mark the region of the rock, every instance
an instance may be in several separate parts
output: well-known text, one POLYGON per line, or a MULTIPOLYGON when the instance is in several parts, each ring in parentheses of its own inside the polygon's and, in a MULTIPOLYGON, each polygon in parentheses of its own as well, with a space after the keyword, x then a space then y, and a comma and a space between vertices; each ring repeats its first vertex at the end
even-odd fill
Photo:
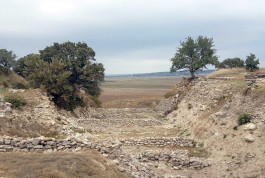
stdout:
POLYGON ((125 172, 125 169, 121 167, 118 167, 119 171, 121 172, 125 172))
POLYGON ((251 131, 256 130, 257 127, 256 126, 254 123, 249 123, 244 126, 244 130, 250 130, 251 131))
POLYGON ((255 140, 253 136, 252 135, 249 135, 245 136, 245 141, 248 142, 254 142, 255 140))
POLYGON ((116 165, 119 165, 119 161, 115 159, 116 160, 111 161, 116 165))
POLYGON ((43 146, 41 145, 38 145, 34 146, 34 149, 43 149, 43 146))
POLYGON ((40 139, 33 139, 32 144, 35 145, 41 144, 40 143, 40 139))

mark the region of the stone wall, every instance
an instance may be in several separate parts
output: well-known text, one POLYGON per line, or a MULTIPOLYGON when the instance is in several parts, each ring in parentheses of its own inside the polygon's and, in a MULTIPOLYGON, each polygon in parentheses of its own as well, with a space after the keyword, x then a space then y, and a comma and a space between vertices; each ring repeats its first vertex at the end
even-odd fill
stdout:
POLYGON ((19 138, 5 137, 0 137, 0 152, 17 151, 49 151, 70 150, 79 150, 84 147, 87 147, 87 144, 84 143, 77 140, 73 138, 69 139, 58 139, 46 138, 40 139, 42 138, 26 139, 19 138))
POLYGON ((247 75, 245 76, 245 80, 249 86, 255 87, 264 86, 265 84, 265 74, 250 74, 252 75, 247 75))
POLYGON ((82 119, 78 120, 78 123, 81 124, 86 124, 86 127, 90 127, 94 128, 95 126, 99 127, 98 126, 108 127, 107 126, 115 127, 126 126, 149 126, 160 125, 162 124, 160 121, 148 119, 94 119, 90 118, 92 119, 82 119))
POLYGON ((194 146, 195 144, 194 140, 190 139, 181 138, 173 137, 163 137, 157 138, 148 137, 144 138, 134 139, 135 138, 121 140, 121 143, 125 145, 126 146, 194 146))
POLYGON ((202 168, 210 166, 210 163, 204 159, 192 157, 190 157, 188 151, 186 150, 178 150, 176 151, 164 150, 160 152, 148 151, 146 151, 140 155, 139 156, 140 159, 145 162, 145 161, 149 160, 154 161, 163 161, 169 163, 175 169, 180 169, 184 167, 187 167, 195 169, 202 169, 202 168))

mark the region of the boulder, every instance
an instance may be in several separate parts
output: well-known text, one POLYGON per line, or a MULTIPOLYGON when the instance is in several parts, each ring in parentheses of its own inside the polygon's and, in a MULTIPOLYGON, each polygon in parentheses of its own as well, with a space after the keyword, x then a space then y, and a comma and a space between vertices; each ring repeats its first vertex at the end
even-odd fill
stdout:
POLYGON ((244 126, 244 130, 249 130, 252 131, 257 129, 255 128, 257 128, 255 124, 251 123, 249 123, 244 126))
POLYGON ((248 142, 254 142, 255 140, 253 136, 252 135, 249 135, 245 136, 245 141, 248 142))

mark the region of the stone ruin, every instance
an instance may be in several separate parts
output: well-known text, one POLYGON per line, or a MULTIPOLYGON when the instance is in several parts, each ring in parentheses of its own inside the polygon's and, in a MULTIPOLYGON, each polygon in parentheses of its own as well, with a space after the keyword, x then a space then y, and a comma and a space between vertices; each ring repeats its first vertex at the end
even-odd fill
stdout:
POLYGON ((265 73, 259 73, 255 74, 250 74, 245 76, 245 81, 247 82, 248 86, 255 87, 264 86, 265 84, 265 73))

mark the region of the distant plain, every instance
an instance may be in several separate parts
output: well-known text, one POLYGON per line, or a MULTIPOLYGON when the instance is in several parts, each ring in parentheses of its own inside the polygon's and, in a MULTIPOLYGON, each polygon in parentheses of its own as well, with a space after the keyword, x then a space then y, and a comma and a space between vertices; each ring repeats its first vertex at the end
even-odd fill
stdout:
POLYGON ((175 87, 176 83, 178 83, 183 76, 165 76, 143 77, 132 77, 126 76, 128 77, 106 77, 104 82, 103 82, 101 87, 102 89, 102 93, 100 99, 102 102, 102 107, 110 108, 113 107, 117 108, 136 107, 153 107, 158 104, 159 101, 163 98, 165 93, 166 93, 175 87))

